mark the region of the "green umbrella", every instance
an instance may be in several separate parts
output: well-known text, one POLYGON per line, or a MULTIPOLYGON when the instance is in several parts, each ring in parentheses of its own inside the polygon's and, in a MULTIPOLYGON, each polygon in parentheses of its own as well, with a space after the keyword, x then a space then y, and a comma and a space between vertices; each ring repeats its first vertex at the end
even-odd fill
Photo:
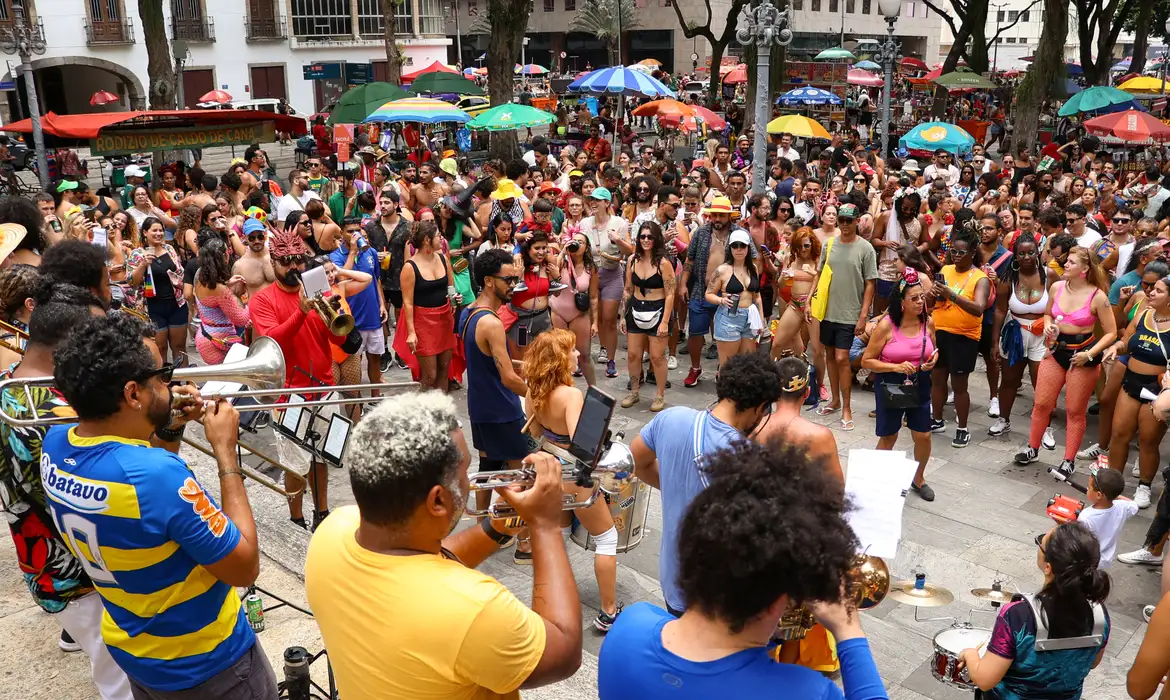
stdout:
POLYGON ((418 95, 427 94, 454 94, 464 96, 484 96, 484 92, 476 83, 460 75, 440 72, 431 72, 418 77, 411 85, 410 91, 418 95))
POLYGON ((814 60, 819 61, 832 61, 855 60, 854 54, 843 48, 831 48, 822 51, 815 56, 814 60))
POLYGON ((328 125, 341 124, 359 124, 371 114, 385 103, 411 96, 400 87, 386 82, 373 82, 356 87, 348 91, 342 96, 333 110, 328 120, 328 125))
POLYGON ((950 90, 969 89, 993 89, 999 86, 976 73, 969 71, 958 70, 935 78, 933 82, 950 90))
POLYGON ((465 125, 472 130, 504 131, 527 127, 537 126, 554 122, 556 118, 553 114, 533 107, 517 104, 503 104, 490 109, 480 114, 465 125))
POLYGON ((1072 96, 1060 109, 1058 113, 1059 116, 1070 116, 1080 113, 1102 113, 1119 111, 1119 105, 1132 105, 1135 99, 1132 94, 1112 86, 1095 86, 1086 89, 1072 96))

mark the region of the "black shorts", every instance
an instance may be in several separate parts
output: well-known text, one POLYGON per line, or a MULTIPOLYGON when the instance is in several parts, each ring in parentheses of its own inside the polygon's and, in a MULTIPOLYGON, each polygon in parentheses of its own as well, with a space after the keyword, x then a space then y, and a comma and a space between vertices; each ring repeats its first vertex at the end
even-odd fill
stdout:
POLYGON ((827 348, 832 348, 849 350, 852 346, 855 335, 855 326, 847 324, 821 320, 820 325, 820 342, 827 348))
POLYGON ((773 314, 775 305, 775 289, 772 284, 763 285, 760 291, 762 305, 765 319, 770 319, 773 314))
POLYGON ((949 333, 945 331, 937 330, 936 335, 939 358, 936 366, 947 369, 950 375, 964 375, 969 374, 974 370, 979 352, 979 341, 963 336, 949 333))
POLYGON ((985 357, 990 357, 995 345, 993 335, 994 326, 990 323, 984 323, 982 327, 980 340, 978 342, 978 354, 985 357))
POLYGON ((1161 390, 1159 375, 1146 375, 1135 372, 1127 368, 1123 376, 1122 383, 1122 388, 1128 396, 1136 400, 1141 404, 1147 404, 1151 402, 1151 399, 1146 399, 1141 396, 1142 389, 1146 389, 1155 396, 1159 394, 1161 390))
POLYGON ((383 289, 386 300, 396 309, 401 309, 403 305, 403 295, 401 290, 391 290, 384 287, 383 289))
POLYGON ((522 433, 526 420, 522 418, 514 421, 503 423, 472 423, 473 447, 489 459, 500 461, 521 460, 529 454, 528 444, 522 433))

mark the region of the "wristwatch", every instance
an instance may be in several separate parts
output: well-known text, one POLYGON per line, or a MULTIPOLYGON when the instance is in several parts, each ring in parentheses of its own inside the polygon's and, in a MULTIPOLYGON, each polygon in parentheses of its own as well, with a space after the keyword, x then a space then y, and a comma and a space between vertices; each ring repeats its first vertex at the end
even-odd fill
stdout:
POLYGON ((491 519, 485 517, 481 522, 481 528, 486 535, 500 546, 504 546, 512 542, 513 536, 501 533, 495 530, 491 523, 491 519))

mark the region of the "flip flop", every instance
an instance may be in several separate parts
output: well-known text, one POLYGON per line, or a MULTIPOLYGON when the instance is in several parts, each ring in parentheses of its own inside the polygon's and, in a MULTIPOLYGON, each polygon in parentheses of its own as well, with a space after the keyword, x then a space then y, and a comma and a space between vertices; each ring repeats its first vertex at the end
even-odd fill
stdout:
POLYGON ((826 404, 824 405, 818 406, 815 410, 816 415, 823 417, 830 415, 834 413, 840 409, 832 407, 826 404))
POLYGON ((844 432, 853 431, 855 427, 854 421, 850 420, 846 420, 842 419, 840 422, 840 427, 844 432))

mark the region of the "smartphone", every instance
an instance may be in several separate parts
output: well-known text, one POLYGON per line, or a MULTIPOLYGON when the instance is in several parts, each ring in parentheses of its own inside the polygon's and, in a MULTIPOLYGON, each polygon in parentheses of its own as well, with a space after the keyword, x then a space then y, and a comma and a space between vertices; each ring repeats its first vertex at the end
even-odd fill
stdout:
POLYGON ((935 273, 933 278, 935 283, 940 284, 945 286, 946 282, 944 274, 940 272, 935 273))
POLYGON ((608 428, 616 403, 615 399, 594 387, 589 387, 570 445, 569 451, 575 458, 589 465, 594 465, 603 448, 608 428))
POLYGON ((529 340, 529 335, 528 328, 524 326, 518 326, 517 331, 517 345, 521 347, 527 347, 529 340))

